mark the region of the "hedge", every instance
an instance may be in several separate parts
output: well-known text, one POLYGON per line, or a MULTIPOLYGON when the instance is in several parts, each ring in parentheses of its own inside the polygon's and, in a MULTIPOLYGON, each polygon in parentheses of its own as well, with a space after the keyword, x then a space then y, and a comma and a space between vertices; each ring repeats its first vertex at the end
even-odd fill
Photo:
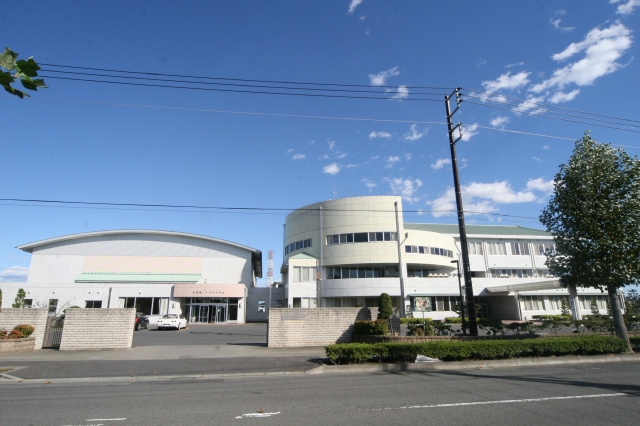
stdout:
POLYGON ((355 321, 354 326, 354 334, 361 335, 384 335, 388 334, 388 326, 386 320, 381 320, 369 321, 365 320, 363 321, 355 321))
POLYGON ((401 325, 402 324, 423 324, 423 322, 431 322, 433 318, 427 318, 425 317, 423 321, 423 318, 400 318, 401 325))
POLYGON ((577 336, 561 338, 538 338, 518 340, 444 341, 417 343, 381 343, 371 344, 353 343, 329 345, 325 347, 327 357, 333 364, 342 364, 363 363, 369 361, 382 361, 394 363, 401 362, 414 362, 418 354, 447 361, 502 359, 520 357, 534 357, 576 355, 591 355, 617 353, 625 352, 627 347, 623 339, 604 336, 577 336))
POLYGON ((462 318, 460 317, 446 317, 445 320, 446 323, 462 323, 462 318))

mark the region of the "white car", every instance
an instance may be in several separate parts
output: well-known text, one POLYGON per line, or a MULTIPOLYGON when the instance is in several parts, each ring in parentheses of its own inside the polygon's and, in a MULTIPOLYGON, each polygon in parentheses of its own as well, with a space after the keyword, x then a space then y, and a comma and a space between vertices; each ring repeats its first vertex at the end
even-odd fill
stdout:
POLYGON ((176 314, 167 314, 158 320, 157 326, 158 330, 166 328, 174 328, 178 330, 182 328, 186 328, 187 320, 183 317, 181 317, 176 314))

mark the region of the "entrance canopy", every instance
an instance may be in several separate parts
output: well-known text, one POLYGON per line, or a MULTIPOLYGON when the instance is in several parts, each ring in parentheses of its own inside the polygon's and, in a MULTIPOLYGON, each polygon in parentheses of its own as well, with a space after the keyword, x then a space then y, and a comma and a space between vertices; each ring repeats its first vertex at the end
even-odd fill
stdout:
POLYGON ((529 283, 513 284, 501 286, 486 287, 486 292, 491 293, 520 292, 525 291, 547 290, 552 289, 558 289, 562 288, 562 287, 557 279, 555 280, 545 281, 529 283))

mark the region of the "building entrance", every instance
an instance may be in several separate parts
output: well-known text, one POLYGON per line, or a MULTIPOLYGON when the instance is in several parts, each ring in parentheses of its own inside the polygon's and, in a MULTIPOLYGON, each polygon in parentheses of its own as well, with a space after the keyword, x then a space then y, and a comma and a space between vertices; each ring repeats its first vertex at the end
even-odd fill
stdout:
POLYGON ((238 315, 238 310, 239 298, 192 298, 187 300, 186 309, 188 321, 192 323, 211 323, 222 324, 230 322, 237 323, 238 315))

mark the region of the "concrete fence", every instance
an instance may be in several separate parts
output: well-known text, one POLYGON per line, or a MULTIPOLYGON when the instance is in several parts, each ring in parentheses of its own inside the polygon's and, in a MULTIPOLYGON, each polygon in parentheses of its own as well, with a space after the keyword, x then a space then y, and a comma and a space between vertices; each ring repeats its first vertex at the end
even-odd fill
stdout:
POLYGON ((133 339, 135 315, 136 309, 83 309, 67 309, 63 329, 60 350, 114 349, 122 349, 131 348, 133 339))
POLYGON ((317 308, 313 309, 289 308, 272 308, 269 313, 267 342, 269 347, 287 347, 322 346, 330 344, 351 342, 353 338, 353 329, 355 320, 369 320, 377 318, 377 308, 317 308))
POLYGON ((17 325, 24 324, 30 325, 34 327, 34 332, 31 336, 35 338, 35 345, 34 349, 38 350, 42 349, 47 318, 48 316, 48 309, 8 308, 0 309, 0 329, 11 330, 17 325))

